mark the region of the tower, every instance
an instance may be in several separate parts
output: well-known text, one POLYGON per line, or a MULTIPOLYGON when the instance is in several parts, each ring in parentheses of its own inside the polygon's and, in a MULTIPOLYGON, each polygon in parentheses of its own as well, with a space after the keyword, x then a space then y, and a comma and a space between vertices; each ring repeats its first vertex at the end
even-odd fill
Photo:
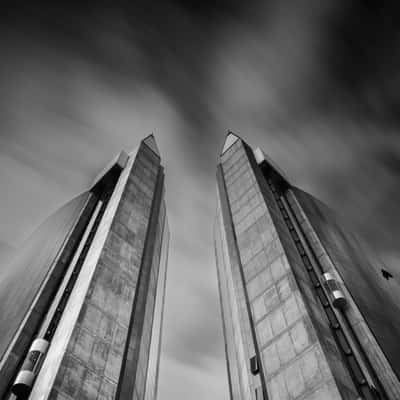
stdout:
POLYGON ((290 184, 282 171, 259 149, 255 151, 236 135, 230 133, 226 139, 217 169, 217 213, 215 225, 215 247, 226 356, 231 399, 262 400, 336 400, 385 399, 394 400, 400 398, 400 343, 400 287, 393 271, 386 271, 368 249, 352 234, 348 232, 330 209, 313 197, 290 184))
POLYGON ((137 149, 128 154, 124 151, 103 170, 88 190, 73 199, 54 213, 38 228, 18 251, 18 255, 3 273, 0 286, 0 397, 10 399, 124 399, 151 400, 156 399, 169 239, 169 234, 164 197, 164 171, 154 136, 150 135, 141 142, 137 149))

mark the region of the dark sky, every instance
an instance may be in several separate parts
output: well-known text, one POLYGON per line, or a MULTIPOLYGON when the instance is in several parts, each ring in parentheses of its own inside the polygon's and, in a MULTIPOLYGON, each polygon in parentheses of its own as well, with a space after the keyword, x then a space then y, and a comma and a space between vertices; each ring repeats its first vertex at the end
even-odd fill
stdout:
POLYGON ((400 178, 400 79, 399 12, 395 2, 309 0, 189 2, 183 1, 156 3, 147 2, 96 2, 96 6, 26 5, 16 2, 0 16, 0 188, 0 248, 16 247, 43 218, 89 184, 109 159, 122 148, 130 149, 149 133, 155 132, 167 171, 167 197, 172 236, 166 306, 164 343, 161 370, 160 399, 228 399, 212 240, 212 229, 215 207, 215 165, 226 131, 230 129, 240 134, 254 147, 259 146, 285 170, 293 183, 311 192, 337 210, 353 228, 361 232, 390 268, 399 273, 400 178))

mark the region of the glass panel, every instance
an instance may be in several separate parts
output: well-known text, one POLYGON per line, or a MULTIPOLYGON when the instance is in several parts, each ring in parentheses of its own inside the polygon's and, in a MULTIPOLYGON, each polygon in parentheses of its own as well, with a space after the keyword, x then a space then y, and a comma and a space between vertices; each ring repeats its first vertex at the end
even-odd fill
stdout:
POLYGON ((373 253, 361 241, 348 231, 343 228, 345 225, 327 206, 301 190, 293 189, 297 199, 305 212, 322 243, 339 272, 348 289, 358 306, 368 325, 396 373, 400 376, 400 359, 397 355, 398 341, 400 334, 400 322, 398 316, 400 312, 400 285, 394 282, 390 285, 380 274, 381 263, 373 253))
POLYGON ((88 198, 88 193, 83 193, 66 204, 46 219, 22 245, 16 252, 15 258, 10 261, 9 265, 1 270, 0 281, 0 356, 2 356, 26 314, 39 288, 50 269, 64 241, 71 230, 88 198))

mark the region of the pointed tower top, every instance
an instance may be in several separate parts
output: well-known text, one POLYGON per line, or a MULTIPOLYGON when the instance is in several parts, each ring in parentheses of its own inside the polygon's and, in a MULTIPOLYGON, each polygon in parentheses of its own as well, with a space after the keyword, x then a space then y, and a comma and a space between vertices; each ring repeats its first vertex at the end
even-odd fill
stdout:
POLYGON ((240 140, 240 139, 237 135, 230 131, 228 131, 228 133, 225 139, 224 145, 221 154, 223 154, 229 148, 238 140, 240 140))
POLYGON ((155 138, 153 133, 143 139, 143 143, 144 143, 155 153, 160 157, 160 153, 157 146, 155 138))

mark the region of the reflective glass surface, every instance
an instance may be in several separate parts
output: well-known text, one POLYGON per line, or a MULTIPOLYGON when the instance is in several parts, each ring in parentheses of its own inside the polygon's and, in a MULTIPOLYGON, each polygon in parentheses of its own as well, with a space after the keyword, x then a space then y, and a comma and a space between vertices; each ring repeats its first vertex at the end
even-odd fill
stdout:
POLYGON ((298 189, 293 189, 296 196, 322 243, 335 265, 352 297, 358 306, 362 314, 396 373, 400 377, 400 359, 398 355, 400 331, 400 287, 394 279, 386 280, 380 270, 381 264, 374 253, 369 249, 353 234, 344 228, 345 224, 339 220, 329 208, 319 201, 306 193, 298 189))
POLYGON ((88 198, 88 193, 83 193, 66 204, 46 219, 17 250, 14 257, 7 267, 3 268, 0 277, 0 356, 4 353, 11 339, 20 325, 41 285, 54 262, 64 242, 74 225, 88 198))
POLYGON ((225 343, 226 356, 228 369, 228 376, 231 395, 233 399, 247 399, 251 398, 246 356, 245 353, 246 339, 242 336, 240 312, 238 306, 238 301, 232 274, 230 259, 226 245, 226 239, 224 235, 221 210, 218 203, 217 215, 214 234, 219 288, 225 343))
MULTIPOLYGON (((165 217, 160 257, 160 269, 158 275, 158 281, 156 286, 154 311, 153 315, 153 324, 151 330, 151 338, 146 383, 145 396, 145 400, 155 400, 157 395, 159 368, 161 345, 163 318, 167 270, 169 239, 169 230, 166 215, 164 211, 165 217)), ((163 204, 163 208, 165 209, 165 204, 163 204)))
MULTIPOLYGON (((158 282, 163 235, 163 231, 165 220, 165 205, 163 204, 158 218, 153 257, 152 258, 150 280, 146 295, 146 301, 141 342, 138 360, 138 366, 136 371, 136 375, 134 393, 134 399, 144 399, 146 386, 146 380, 150 371, 148 370, 151 347, 152 330, 154 322, 154 315, 156 298, 158 289, 162 290, 162 287, 158 287, 158 282)), ((152 363, 151 367, 154 368, 156 365, 152 363)), ((157 346, 156 342, 152 345, 157 346)), ((151 389, 149 386, 149 393, 151 389)))

